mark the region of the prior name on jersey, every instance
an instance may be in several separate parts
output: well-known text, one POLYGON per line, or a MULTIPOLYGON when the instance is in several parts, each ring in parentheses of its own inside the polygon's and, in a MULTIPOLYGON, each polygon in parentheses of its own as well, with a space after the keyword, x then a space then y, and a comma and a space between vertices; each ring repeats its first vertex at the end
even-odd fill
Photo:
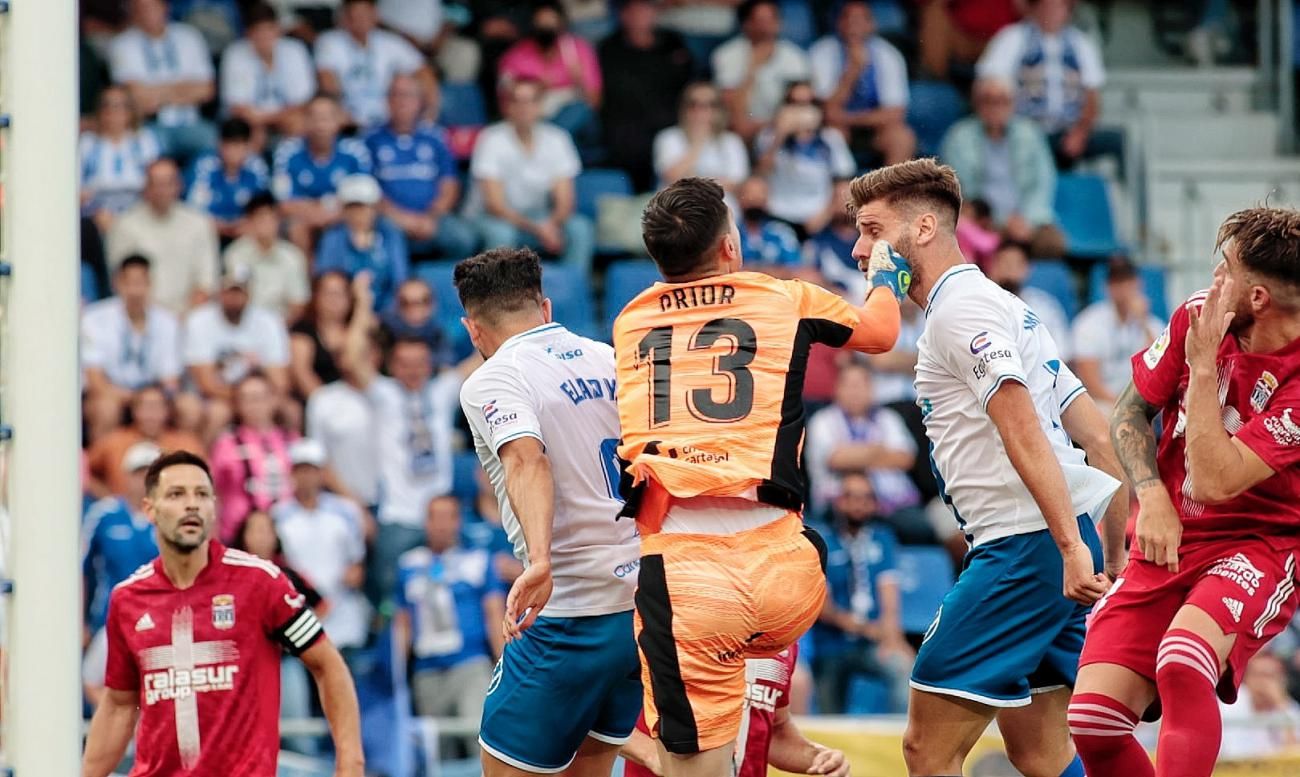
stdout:
POLYGON ((461 404, 472 429, 476 451, 501 506, 502 521, 520 560, 528 563, 523 530, 513 512, 505 489, 505 472, 498 453, 505 443, 529 436, 539 440, 545 448, 554 481, 554 523, 551 553, 554 593, 542 614, 555 618, 602 615, 630 610, 639 556, 639 542, 632 521, 615 521, 622 506, 618 493, 620 470, 616 454, 619 435, 613 351, 609 346, 574 334, 556 322, 526 331, 507 340, 461 387, 461 404))

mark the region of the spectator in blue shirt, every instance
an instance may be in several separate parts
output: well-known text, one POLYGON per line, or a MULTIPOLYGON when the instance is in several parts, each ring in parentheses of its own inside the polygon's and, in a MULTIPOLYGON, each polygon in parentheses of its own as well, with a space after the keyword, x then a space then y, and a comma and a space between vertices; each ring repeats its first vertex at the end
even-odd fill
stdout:
POLYGON ((856 675, 870 676, 889 686, 891 712, 903 712, 907 706, 909 676, 914 655, 903 634, 895 557, 898 543, 891 529, 877 521, 877 504, 871 481, 864 473, 851 473, 841 477, 840 492, 832 504, 830 528, 821 531, 828 548, 827 562, 828 602, 813 630, 818 711, 825 714, 844 713, 850 681, 856 675))
POLYGON ((288 233, 291 240, 305 252, 309 252, 315 237, 321 230, 339 222, 341 214, 336 195, 337 185, 345 176, 370 172, 371 160, 364 144, 359 140, 339 137, 345 116, 337 98, 321 93, 308 102, 305 112, 305 137, 285 139, 277 148, 273 162, 272 190, 289 222, 288 233))
POLYGON ((399 609, 394 621, 396 640, 409 652, 412 664, 412 698, 417 715, 480 719, 494 659, 500 655, 503 647, 504 587, 495 574, 488 551, 461 547, 459 541, 461 520, 459 500, 452 496, 442 496, 429 501, 426 520, 426 545, 406 552, 399 559, 396 598, 399 609))
POLYGON ((244 208, 254 196, 267 190, 269 183, 269 172, 264 160, 253 152, 251 127, 244 119, 232 118, 222 122, 217 152, 203 155, 194 162, 188 177, 188 204, 211 215, 216 223, 219 235, 225 240, 232 240, 242 235, 244 208))
POLYGON ((378 206, 381 196, 379 185, 371 175, 359 174, 343 178, 339 183, 337 196, 343 210, 343 221, 325 232, 318 247, 314 271, 318 274, 333 270, 345 273, 351 279, 362 271, 369 272, 375 311, 382 311, 390 307, 400 286, 408 275, 409 256, 405 236, 391 221, 379 215, 378 206))
POLYGON ((146 441, 134 444, 126 451, 122 466, 129 475, 127 491, 122 497, 107 497, 94 502, 85 514, 82 527, 82 558, 85 592, 84 613, 87 626, 92 632, 103 627, 106 617, 109 591, 142 566, 150 562, 158 553, 153 526, 141 507, 145 492, 144 481, 146 470, 162 452, 155 444, 146 441))
POLYGON ((442 129, 418 125, 424 108, 421 86, 413 76, 399 74, 393 77, 388 94, 389 122, 373 131, 364 139, 374 166, 373 172, 384 195, 380 210, 407 235, 413 255, 436 255, 456 260, 472 255, 477 245, 476 233, 468 223, 452 213, 460 200, 461 188, 455 160, 449 150, 442 129))
POLYGON ((794 229, 787 224, 771 217, 767 209, 768 184, 762 177, 751 177, 740 186, 738 197, 741 213, 738 226, 740 234, 742 255, 746 262, 776 268, 801 267, 803 260, 800 243, 794 229))

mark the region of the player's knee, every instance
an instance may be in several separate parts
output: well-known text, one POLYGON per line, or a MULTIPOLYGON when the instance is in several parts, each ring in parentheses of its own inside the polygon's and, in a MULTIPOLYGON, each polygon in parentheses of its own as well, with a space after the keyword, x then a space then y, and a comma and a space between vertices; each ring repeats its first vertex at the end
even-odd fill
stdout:
POLYGON ((1074 752, 1067 737, 1061 741, 1056 743, 1045 741, 1030 743, 1013 742, 1010 738, 1004 742, 1008 758, 1017 771, 1025 777, 1059 777, 1074 757, 1074 752))
POLYGON ((1163 638, 1158 648, 1156 678, 1162 697, 1169 698, 1169 692, 1177 694, 1202 691, 1207 688, 1212 692, 1218 685, 1220 674, 1218 657, 1213 647, 1197 633, 1183 629, 1171 629, 1163 638))
POLYGON ((934 742, 927 742, 917 726, 909 724, 903 739, 903 752, 905 761, 909 774, 915 777, 942 774, 946 763, 940 763, 938 759, 939 749, 934 742))

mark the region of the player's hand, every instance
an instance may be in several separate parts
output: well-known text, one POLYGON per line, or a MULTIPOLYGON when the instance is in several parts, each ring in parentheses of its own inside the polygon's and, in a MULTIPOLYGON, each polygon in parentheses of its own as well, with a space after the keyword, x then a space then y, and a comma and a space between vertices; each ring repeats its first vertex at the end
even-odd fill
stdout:
POLYGON ((1160 493, 1153 494, 1151 498, 1139 499, 1139 510, 1136 522, 1135 540, 1144 558, 1151 563, 1165 567, 1172 573, 1179 572, 1179 550, 1183 527, 1177 512, 1162 485, 1151 487, 1160 489, 1160 493))
POLYGON ((830 777, 849 777, 849 764, 843 752, 838 750, 818 745, 814 745, 818 748, 818 752, 806 773, 812 775, 826 775, 830 777))
POLYGON ((1199 311, 1194 307, 1189 307, 1190 324, 1185 341, 1187 360, 1191 368, 1202 367, 1215 368, 1219 347, 1235 316, 1230 307, 1235 284, 1230 276, 1221 275, 1216 277, 1199 311))
POLYGON ((1110 580, 1103 574, 1093 572, 1094 564, 1091 549, 1081 541, 1062 551, 1064 570, 1064 593, 1066 597, 1080 604, 1091 605, 1103 596, 1110 587, 1110 580))
POLYGON ((531 563, 513 584, 507 597, 503 630, 506 644, 518 638, 534 623, 552 594, 553 584, 550 562, 531 563))
POLYGON ((909 261, 895 250, 887 241, 877 240, 873 245, 867 266, 863 267, 859 261, 859 269, 863 271, 870 288, 887 287, 900 302, 905 298, 910 287, 912 275, 909 261))

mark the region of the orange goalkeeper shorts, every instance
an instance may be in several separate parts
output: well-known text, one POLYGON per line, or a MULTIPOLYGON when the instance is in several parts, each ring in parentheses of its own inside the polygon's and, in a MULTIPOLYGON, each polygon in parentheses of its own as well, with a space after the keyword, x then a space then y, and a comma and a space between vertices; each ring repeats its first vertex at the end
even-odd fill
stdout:
POLYGON ((724 746, 738 737, 745 699, 745 659, 771 657, 795 643, 820 616, 826 594, 825 545, 816 532, 805 528, 798 513, 789 513, 771 523, 732 535, 682 534, 649 534, 642 537, 642 559, 636 596, 635 628, 641 655, 646 722, 670 753, 689 754, 724 746))

